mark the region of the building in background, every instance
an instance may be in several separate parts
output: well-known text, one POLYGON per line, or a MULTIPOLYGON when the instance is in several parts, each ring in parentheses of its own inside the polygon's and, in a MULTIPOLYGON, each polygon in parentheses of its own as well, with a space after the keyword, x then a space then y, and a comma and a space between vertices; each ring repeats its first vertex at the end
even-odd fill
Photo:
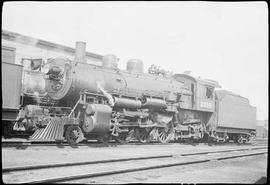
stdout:
MULTIPOLYGON (((2 50, 1 61, 3 62, 19 64, 23 65, 24 69, 22 75, 22 94, 34 97, 41 96, 43 97, 46 96, 45 85, 45 81, 44 76, 46 72, 42 71, 40 67, 45 64, 52 58, 60 57, 65 59, 74 60, 75 56, 75 48, 69 47, 62 45, 27 36, 12 32, 4 30, 2 30, 2 50)), ((95 54, 90 52, 86 52, 86 62, 90 64, 98 65, 102 65, 103 55, 95 54)), ((75 41, 74 42, 74 47, 75 47, 75 41)))
POLYGON ((259 138, 268 138, 268 120, 257 120, 256 127, 256 137, 259 138))
MULTIPOLYGON (((22 60, 31 58, 32 59, 40 59, 46 63, 49 58, 61 57, 66 58, 73 60, 75 53, 75 49, 70 47, 50 42, 23 35, 16 33, 10 31, 2 30, 2 61, 10 61, 11 63, 22 64, 22 60)), ((90 52, 86 52, 86 57, 87 63, 98 65, 102 65, 102 55, 96 54, 90 52)), ((75 46, 75 41, 74 42, 74 48, 75 46)))

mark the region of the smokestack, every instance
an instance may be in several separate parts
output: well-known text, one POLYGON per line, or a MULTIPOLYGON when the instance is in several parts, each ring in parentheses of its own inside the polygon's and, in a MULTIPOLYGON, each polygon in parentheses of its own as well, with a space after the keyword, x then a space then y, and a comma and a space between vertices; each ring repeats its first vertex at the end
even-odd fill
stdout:
POLYGON ((75 55, 75 61, 79 62, 86 63, 86 43, 84 42, 78 41, 76 42, 75 55))

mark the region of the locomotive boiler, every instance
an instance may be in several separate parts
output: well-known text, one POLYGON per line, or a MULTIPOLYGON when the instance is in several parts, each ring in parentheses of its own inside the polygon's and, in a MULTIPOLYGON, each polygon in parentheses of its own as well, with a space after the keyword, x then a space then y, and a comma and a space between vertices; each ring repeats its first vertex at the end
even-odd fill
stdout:
MULTIPOLYGON (((163 75, 156 75, 143 73, 143 65, 142 61, 135 59, 129 60, 125 71, 117 68, 117 58, 112 55, 104 56, 102 66, 89 65, 85 61, 85 43, 77 42, 75 60, 73 61, 60 58, 56 58, 49 63, 49 70, 46 77, 46 88, 48 95, 54 100, 59 101, 59 106, 69 106, 75 109, 73 115, 78 118, 80 127, 85 135, 90 134, 99 134, 103 135, 111 130, 112 134, 119 140, 122 139, 131 132, 136 132, 140 141, 145 142, 149 139, 149 133, 155 129, 165 132, 160 135, 163 141, 169 140, 168 135, 172 133, 171 129, 165 131, 158 128, 165 128, 167 124, 171 124, 177 109, 175 103, 180 101, 183 83, 176 81, 171 77, 167 77, 163 75)), ((76 128, 77 132, 80 129, 76 128)))
MULTIPOLYGON (((46 83, 46 88, 49 96, 55 100, 69 100, 78 99, 80 91, 84 90, 93 93, 98 93, 102 92, 101 89, 105 90, 112 95, 120 97, 122 96, 133 99, 146 97, 150 97, 153 99, 145 99, 147 104, 155 103, 164 106, 166 100, 171 101, 176 101, 179 94, 180 95, 182 83, 176 81, 162 76, 156 76, 144 73, 143 72, 143 65, 142 61, 134 59, 128 61, 126 71, 122 71, 113 65, 116 59, 113 55, 104 56, 105 65, 103 62, 103 66, 97 66, 88 64, 83 60, 78 60, 72 61, 59 58, 54 59, 49 65, 50 65, 46 83)), ((117 102, 122 100, 119 98, 114 100, 117 102)))

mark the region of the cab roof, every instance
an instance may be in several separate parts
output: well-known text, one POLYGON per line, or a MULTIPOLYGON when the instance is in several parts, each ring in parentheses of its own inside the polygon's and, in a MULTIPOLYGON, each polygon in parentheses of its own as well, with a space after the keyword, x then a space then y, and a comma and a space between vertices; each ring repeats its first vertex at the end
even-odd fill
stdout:
POLYGON ((211 87, 216 87, 220 88, 221 87, 218 82, 213 80, 207 79, 196 78, 186 74, 176 74, 172 76, 174 77, 172 78, 177 79, 177 77, 180 77, 188 79, 194 81, 195 83, 199 83, 204 85, 213 86, 211 87))

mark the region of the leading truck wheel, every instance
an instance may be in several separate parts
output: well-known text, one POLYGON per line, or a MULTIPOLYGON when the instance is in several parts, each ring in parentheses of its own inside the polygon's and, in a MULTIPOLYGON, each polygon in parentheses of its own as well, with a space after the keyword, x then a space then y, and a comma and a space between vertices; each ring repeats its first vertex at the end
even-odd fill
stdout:
POLYGON ((80 127, 76 125, 70 125, 72 126, 68 126, 65 133, 65 137, 67 141, 70 145, 77 145, 81 140, 82 131, 80 127))

